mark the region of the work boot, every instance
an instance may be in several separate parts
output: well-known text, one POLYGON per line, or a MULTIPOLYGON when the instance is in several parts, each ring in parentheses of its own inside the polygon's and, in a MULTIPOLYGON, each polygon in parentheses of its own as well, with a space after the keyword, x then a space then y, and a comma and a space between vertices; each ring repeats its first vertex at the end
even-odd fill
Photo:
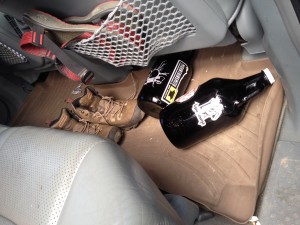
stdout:
POLYGON ((63 108, 59 117, 59 118, 51 122, 49 125, 52 128, 65 130, 69 131, 85 133, 90 134, 92 134, 109 139, 117 143, 118 142, 120 141, 122 134, 120 129, 114 126, 103 125, 101 124, 90 123, 86 121, 83 121, 66 108, 63 108))
POLYGON ((99 96, 95 91, 88 87, 87 87, 84 92, 83 96, 73 101, 72 106, 75 112, 78 116, 84 120, 94 123, 107 124, 107 125, 116 126, 121 128, 125 128, 129 129, 137 126, 143 118, 145 114, 137 105, 137 100, 115 100, 111 97, 103 96, 99 96))

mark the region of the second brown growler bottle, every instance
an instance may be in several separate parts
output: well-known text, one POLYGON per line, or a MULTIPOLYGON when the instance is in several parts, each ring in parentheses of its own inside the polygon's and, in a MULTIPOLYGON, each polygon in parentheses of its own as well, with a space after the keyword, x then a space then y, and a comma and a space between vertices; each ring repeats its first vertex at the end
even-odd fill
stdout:
POLYGON ((178 148, 186 148, 194 144, 207 138, 213 134, 222 131, 223 129, 232 125, 240 120, 244 114, 245 107, 249 100, 261 92, 267 87, 274 83, 274 78, 269 70, 266 69, 259 73, 243 79, 237 80, 216 78, 212 79, 201 85, 195 90, 181 97, 161 111, 160 116, 160 122, 165 133, 174 146, 178 148))

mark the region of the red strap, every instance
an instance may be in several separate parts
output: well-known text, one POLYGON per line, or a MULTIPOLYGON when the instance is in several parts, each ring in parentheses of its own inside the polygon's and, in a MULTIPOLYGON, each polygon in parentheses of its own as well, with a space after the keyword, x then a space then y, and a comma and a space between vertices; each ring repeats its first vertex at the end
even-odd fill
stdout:
POLYGON ((76 81, 80 81, 81 80, 80 77, 79 77, 65 66, 61 64, 58 64, 56 67, 61 73, 66 75, 66 76, 72 80, 76 81))
POLYGON ((37 46, 32 44, 34 39, 35 39, 36 35, 33 35, 37 33, 32 32, 34 31, 30 31, 24 33, 21 39, 20 45, 21 49, 22 49, 28 53, 39 57, 45 57, 53 60, 55 59, 55 55, 52 55, 50 51, 40 46, 37 46))
MULTIPOLYGON (((81 74, 88 71, 84 68, 77 73, 73 72, 72 69, 69 68, 58 60, 55 54, 54 54, 49 50, 43 47, 45 37, 44 38, 44 34, 38 32, 32 31, 30 31, 23 34, 20 44, 21 49, 22 49, 30 54, 40 57, 44 57, 49 59, 53 61, 55 61, 56 68, 63 74, 72 80, 77 81, 81 81, 85 83, 89 83, 92 78, 92 75, 88 76, 87 77, 87 78, 83 80, 81 74)), ((76 38, 77 40, 81 39, 86 38, 93 35, 87 32, 76 38)), ((53 50, 55 51, 59 50, 59 48, 55 46, 54 47, 52 42, 52 48, 57 50, 53 50)), ((69 43, 63 43, 62 47, 66 46, 69 43)), ((61 54, 59 55, 65 55, 65 54, 61 49, 61 54)), ((78 72, 78 67, 74 70, 78 72)), ((69 58, 67 61, 70 62, 69 58)), ((47 39, 48 41, 49 43, 49 39, 47 39)), ((67 56, 64 57, 67 58, 67 56)))

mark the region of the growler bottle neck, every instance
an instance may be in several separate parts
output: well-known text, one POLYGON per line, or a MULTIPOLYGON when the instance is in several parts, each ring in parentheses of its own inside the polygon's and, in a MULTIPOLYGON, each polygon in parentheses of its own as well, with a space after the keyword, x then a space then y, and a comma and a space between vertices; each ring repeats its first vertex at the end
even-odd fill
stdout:
POLYGON ((275 82, 275 80, 269 69, 265 69, 260 73, 257 74, 241 80, 243 82, 243 86, 244 92, 243 90, 243 95, 239 96, 238 105, 243 105, 246 103, 255 96, 261 92, 267 87, 271 85, 275 82))

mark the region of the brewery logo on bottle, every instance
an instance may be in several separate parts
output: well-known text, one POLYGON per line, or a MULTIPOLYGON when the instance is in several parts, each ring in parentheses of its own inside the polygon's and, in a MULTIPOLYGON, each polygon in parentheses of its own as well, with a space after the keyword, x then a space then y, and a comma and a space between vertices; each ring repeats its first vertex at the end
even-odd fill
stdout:
POLYGON ((162 83, 168 75, 169 73, 162 72, 163 69, 166 64, 164 60, 158 67, 151 70, 149 75, 144 85, 152 84, 152 87, 156 86, 154 85, 157 84, 162 84, 162 83))
POLYGON ((161 98, 162 101, 168 104, 170 104, 174 102, 176 98, 178 92, 178 88, 182 80, 188 72, 188 65, 184 62, 180 60, 178 60, 176 65, 169 80, 167 85, 161 98))
POLYGON ((216 97, 201 105, 199 103, 195 101, 195 102, 192 107, 192 110, 195 114, 198 120, 198 125, 201 125, 199 126, 204 127, 206 124, 206 120, 209 118, 214 121, 216 121, 221 115, 224 108, 225 107, 221 104, 221 100, 217 95, 216 97))

